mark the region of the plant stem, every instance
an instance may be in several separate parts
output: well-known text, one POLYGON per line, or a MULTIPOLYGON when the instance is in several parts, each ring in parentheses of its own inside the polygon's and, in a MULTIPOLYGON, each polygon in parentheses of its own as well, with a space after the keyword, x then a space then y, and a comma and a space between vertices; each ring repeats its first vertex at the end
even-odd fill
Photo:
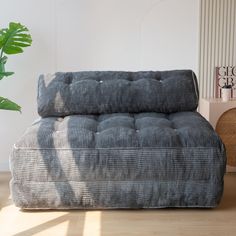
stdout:
POLYGON ((1 50, 0 59, 3 57, 3 49, 1 50))

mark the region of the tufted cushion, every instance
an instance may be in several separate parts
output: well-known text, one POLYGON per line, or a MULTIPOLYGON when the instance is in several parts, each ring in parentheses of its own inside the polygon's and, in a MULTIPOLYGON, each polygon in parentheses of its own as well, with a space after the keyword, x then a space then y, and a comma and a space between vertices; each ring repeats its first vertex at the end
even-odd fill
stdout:
POLYGON ((93 114, 122 113, 129 112, 133 113, 144 112, 154 112, 171 113, 181 111, 194 111, 198 105, 198 90, 196 78, 194 74, 191 70, 177 70, 173 71, 154 72, 152 71, 142 72, 120 72, 114 71, 59 73, 52 75, 41 75, 39 79, 38 88, 38 112, 42 117, 55 116, 65 116, 75 114, 93 114))
POLYGON ((42 209, 133 208, 186 207, 215 207, 220 201, 223 191, 223 179, 226 161, 224 145, 209 123, 199 114, 195 110, 198 104, 198 90, 196 78, 193 72, 189 70, 154 72, 88 72, 58 73, 54 75, 40 76, 38 86, 38 111, 42 118, 29 127, 21 138, 15 145, 10 157, 10 163, 12 178, 10 185, 12 198, 17 207, 30 209, 42 209))
POLYGON ((80 148, 109 148, 144 147, 170 147, 174 148, 179 147, 220 147, 221 142, 217 135, 209 124, 198 112, 180 112, 171 114, 157 113, 141 113, 137 114, 123 113, 119 113, 99 115, 74 115, 61 118, 51 117, 42 119, 29 128, 23 137, 16 145, 19 148, 80 148))
POLYGON ((225 168, 225 156, 223 144, 208 122, 196 112, 183 112, 168 114, 151 112, 135 114, 127 113, 96 115, 73 115, 62 118, 56 117, 43 118, 32 125, 15 145, 10 161, 13 179, 11 181, 11 190, 13 199, 16 205, 23 208, 36 208, 45 209, 52 208, 60 209, 71 208, 118 208, 183 207, 214 207, 219 203, 223 189, 223 179, 225 168))

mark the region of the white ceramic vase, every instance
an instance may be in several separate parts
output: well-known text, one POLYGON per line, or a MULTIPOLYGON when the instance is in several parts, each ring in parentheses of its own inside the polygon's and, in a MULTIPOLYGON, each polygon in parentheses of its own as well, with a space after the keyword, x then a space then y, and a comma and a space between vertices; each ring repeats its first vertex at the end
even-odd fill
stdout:
POLYGON ((230 100, 231 96, 231 88, 223 88, 222 87, 221 92, 222 101, 226 101, 225 102, 230 100))

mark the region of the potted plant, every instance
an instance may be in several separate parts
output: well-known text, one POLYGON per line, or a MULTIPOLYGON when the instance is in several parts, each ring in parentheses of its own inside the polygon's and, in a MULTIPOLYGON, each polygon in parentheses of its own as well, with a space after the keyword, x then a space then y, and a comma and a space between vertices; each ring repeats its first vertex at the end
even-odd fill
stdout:
MULTIPOLYGON (((30 46, 32 42, 32 38, 28 32, 29 30, 23 25, 19 23, 11 22, 10 24, 9 22, 9 27, 7 28, 0 29, 0 80, 1 80, 6 77, 8 77, 14 74, 14 72, 8 72, 5 70, 5 66, 8 59, 9 58, 5 55, 18 54, 23 52, 23 48, 26 47, 30 46)), ((21 107, 16 103, 6 98, 0 96, 0 109, 8 110, 21 111, 21 107)))

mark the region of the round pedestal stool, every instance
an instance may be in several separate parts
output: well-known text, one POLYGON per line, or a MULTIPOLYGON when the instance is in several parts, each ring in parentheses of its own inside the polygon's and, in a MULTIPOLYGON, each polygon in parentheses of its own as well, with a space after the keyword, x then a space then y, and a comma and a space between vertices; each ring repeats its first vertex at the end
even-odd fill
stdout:
POLYGON ((226 147, 227 159, 227 164, 231 166, 236 166, 236 108, 234 108, 229 110, 228 110, 222 114, 218 121, 217 122, 216 127, 216 131, 219 135, 224 143, 226 147))

